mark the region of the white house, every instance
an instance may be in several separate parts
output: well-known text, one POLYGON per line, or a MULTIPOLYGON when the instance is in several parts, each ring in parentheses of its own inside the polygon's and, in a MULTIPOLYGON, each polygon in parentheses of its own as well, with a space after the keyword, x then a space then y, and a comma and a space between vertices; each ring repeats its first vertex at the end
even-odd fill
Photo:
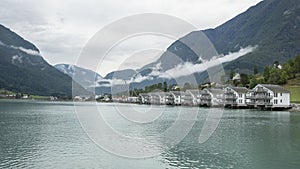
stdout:
POLYGON ((247 97, 251 100, 250 103, 254 103, 255 108, 256 107, 263 108, 270 108, 274 109, 275 108, 279 108, 283 109, 290 108, 290 92, 282 87, 283 86, 268 84, 259 84, 254 88, 253 89, 250 97, 247 97))
POLYGON ((151 92, 153 93, 149 93, 150 99, 150 103, 153 104, 165 104, 166 100, 165 101, 166 93, 164 92, 151 92))
POLYGON ((150 92, 152 93, 148 93, 149 97, 150 97, 149 102, 150 100, 150 104, 156 104, 156 105, 160 103, 160 99, 159 95, 155 92, 150 92))
POLYGON ((146 93, 140 93, 139 96, 139 102, 142 104, 150 104, 150 95, 146 93))
POLYGON ((182 105, 191 106, 195 105, 194 104, 193 99, 194 101, 193 96, 191 92, 186 92, 188 91, 184 92, 181 92, 181 101, 182 105))
POLYGON ((165 92, 160 92, 158 93, 160 100, 160 104, 166 104, 166 97, 167 93, 165 92))
POLYGON ((224 92, 222 88, 208 88, 201 91, 201 98, 200 105, 203 106, 223 106, 223 98, 224 92))
POLYGON ((188 94, 189 92, 192 98, 192 104, 195 106, 199 106, 201 102, 201 90, 188 90, 186 91, 188 94))
POLYGON ((247 100, 246 96, 249 91, 247 88, 243 87, 233 87, 229 86, 231 87, 226 87, 224 90, 224 106, 227 107, 247 107, 247 100))
POLYGON ((170 101, 172 100, 173 101, 173 105, 181 105, 181 93, 182 95, 181 91, 170 91, 170 93, 169 97, 170 101))

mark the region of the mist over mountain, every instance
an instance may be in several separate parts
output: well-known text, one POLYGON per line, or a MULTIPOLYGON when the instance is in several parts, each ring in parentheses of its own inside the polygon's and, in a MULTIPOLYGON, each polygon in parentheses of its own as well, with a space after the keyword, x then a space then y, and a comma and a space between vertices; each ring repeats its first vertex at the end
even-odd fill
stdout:
POLYGON ((264 0, 251 8, 223 24, 213 29, 192 32, 172 43, 158 60, 143 66, 137 70, 128 69, 124 70, 119 70, 109 73, 103 78, 95 72, 72 65, 63 64, 55 65, 56 69, 45 61, 41 55, 37 47, 2 25, 0 25, 0 87, 12 91, 32 94, 45 95, 51 95, 55 94, 66 95, 71 95, 72 91, 72 78, 76 83, 85 88, 93 91, 95 86, 96 93, 111 93, 111 86, 118 86, 118 90, 140 88, 150 85, 166 81, 170 84, 189 82, 191 81, 198 84, 208 81, 213 81, 209 75, 217 75, 224 70, 227 75, 232 70, 242 73, 251 73, 255 65, 261 72, 264 66, 273 64, 276 61, 283 62, 295 56, 300 53, 300 1, 296 0, 264 0), (209 72, 207 70, 215 67, 220 67, 209 72))
POLYGON ((195 31, 190 33, 171 44, 158 60, 148 64, 137 70, 136 73, 128 73, 128 70, 123 71, 121 70, 117 71, 121 76, 115 79, 124 80, 128 80, 127 83, 131 83, 130 88, 142 88, 149 85, 164 81, 176 82, 180 78, 188 77, 191 73, 199 84, 210 80, 206 69, 210 62, 214 62, 214 56, 218 56, 218 61, 223 67, 227 75, 232 70, 242 73, 252 73, 254 66, 258 67, 261 72, 264 66, 273 64, 276 61, 283 62, 297 55, 300 51, 300 1, 296 0, 264 0, 251 8, 223 24, 213 29, 209 29, 201 31, 195 31), (209 43, 203 42, 207 37, 214 47, 214 49, 210 48, 209 43), (178 76, 177 80, 172 77, 168 77, 165 75, 178 76))

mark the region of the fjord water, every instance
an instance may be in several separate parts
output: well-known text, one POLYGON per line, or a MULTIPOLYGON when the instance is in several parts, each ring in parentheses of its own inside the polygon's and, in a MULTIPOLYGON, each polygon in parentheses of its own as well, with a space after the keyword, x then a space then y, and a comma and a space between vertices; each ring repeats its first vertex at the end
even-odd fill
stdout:
MULTIPOLYGON (((171 149, 155 157, 142 159, 133 159, 116 156, 101 149, 86 135, 77 118, 72 102, 47 102, 25 101, 9 101, 1 100, 0 105, 0 168, 92 168, 115 169, 134 169, 142 168, 151 169, 208 168, 269 169, 295 169, 300 167, 300 114, 287 112, 246 110, 225 110, 219 126, 207 142, 200 144, 198 140, 201 129, 207 116, 208 110, 214 109, 180 107, 182 113, 189 113, 198 111, 198 117, 193 127, 187 136, 177 145, 171 149)), ((178 114, 178 107, 174 107, 116 104, 98 104, 99 111, 103 111, 107 120, 115 130, 127 135, 140 137, 158 134, 172 125, 178 114), (163 112, 159 118, 148 124, 139 124, 128 122, 115 111, 120 110, 126 111, 130 107, 139 110, 145 110, 150 109, 163 112)), ((90 103, 80 103, 86 110, 88 115, 90 103)), ((159 140, 152 140, 156 144, 160 144, 159 140)), ((118 144, 117 140, 110 140, 114 143, 118 144)))

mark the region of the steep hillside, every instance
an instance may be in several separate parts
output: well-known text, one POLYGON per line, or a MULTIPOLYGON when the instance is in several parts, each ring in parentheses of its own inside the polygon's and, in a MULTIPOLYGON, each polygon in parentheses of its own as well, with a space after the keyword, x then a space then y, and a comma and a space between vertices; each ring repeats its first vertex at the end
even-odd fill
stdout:
POLYGON ((11 91, 18 92, 33 94, 38 95, 53 95, 72 96, 72 79, 68 76, 60 72, 50 65, 44 60, 36 46, 29 42, 25 40, 21 37, 4 26, 0 25, 0 87, 11 91))

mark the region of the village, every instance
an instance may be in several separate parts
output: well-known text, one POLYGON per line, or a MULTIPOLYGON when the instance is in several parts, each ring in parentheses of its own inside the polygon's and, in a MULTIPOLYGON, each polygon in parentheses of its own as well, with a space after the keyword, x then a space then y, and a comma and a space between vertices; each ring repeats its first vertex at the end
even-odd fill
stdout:
POLYGON ((219 86, 207 88, 200 90, 171 91, 167 92, 155 91, 148 93, 141 93, 137 96, 133 97, 112 97, 112 101, 116 102, 129 103, 133 103, 150 105, 160 105, 183 106, 189 106, 212 107, 239 108, 249 108, 265 110, 286 110, 291 108, 290 97, 290 92, 281 86, 277 85, 269 84, 258 84, 251 90, 244 87, 223 86, 219 86))

